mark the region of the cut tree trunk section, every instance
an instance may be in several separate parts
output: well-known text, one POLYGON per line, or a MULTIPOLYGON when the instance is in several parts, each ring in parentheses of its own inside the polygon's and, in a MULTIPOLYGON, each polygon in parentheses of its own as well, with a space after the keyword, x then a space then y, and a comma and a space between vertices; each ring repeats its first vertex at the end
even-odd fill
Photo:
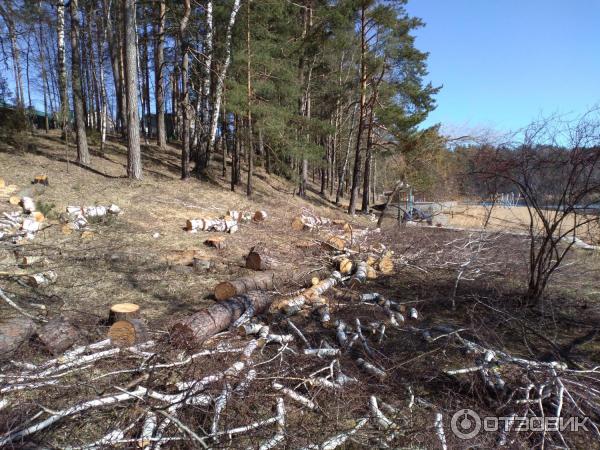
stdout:
POLYGON ((268 306, 271 302, 272 296, 264 292, 254 291, 216 303, 208 308, 173 324, 171 328, 171 338, 173 343, 178 346, 188 347, 192 345, 201 343, 215 334, 228 328, 243 314, 251 307, 255 314, 261 314, 268 306))
POLYGON ((35 330, 35 325, 31 320, 24 317, 14 317, 0 322, 0 359, 8 356, 32 336, 35 330))
POLYGON ((128 320, 120 320, 114 323, 108 330, 107 336, 111 341, 112 344, 120 347, 128 347, 148 341, 148 332, 145 323, 139 319, 130 319, 128 320))
POLYGON ((263 244, 258 244, 252 248, 246 258, 246 268, 248 268, 257 271, 262 271, 271 270, 275 268, 276 262, 272 256, 268 248, 263 244))
POLYGON ((226 300, 232 297, 240 295, 251 291, 270 290, 273 288, 273 281, 274 275, 270 272, 263 272, 250 277, 244 277, 229 281, 218 283, 214 290, 214 294, 217 300, 222 301, 226 300))
POLYGON ((140 319, 140 309, 139 305, 132 303, 121 303, 112 305, 109 312, 108 324, 111 325, 119 321, 127 321, 133 319, 140 319))
POLYGON ((63 318, 59 317, 56 317, 43 326, 37 334, 38 338, 48 351, 54 355, 62 354, 64 352, 76 343, 80 336, 78 330, 71 324, 63 318))

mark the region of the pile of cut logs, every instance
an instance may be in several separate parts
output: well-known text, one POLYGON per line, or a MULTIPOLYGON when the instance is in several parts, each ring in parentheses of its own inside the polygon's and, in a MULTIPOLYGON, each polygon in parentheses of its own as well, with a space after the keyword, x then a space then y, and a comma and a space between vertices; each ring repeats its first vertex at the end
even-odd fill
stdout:
POLYGON ((249 212, 242 212, 234 210, 229 210, 227 214, 219 218, 210 218, 188 219, 186 222, 185 230, 189 232, 205 231, 226 232, 231 234, 237 232, 238 230, 239 223, 244 223, 252 221, 257 222, 262 222, 267 219, 268 216, 266 212, 261 210, 257 211, 253 214, 249 212))

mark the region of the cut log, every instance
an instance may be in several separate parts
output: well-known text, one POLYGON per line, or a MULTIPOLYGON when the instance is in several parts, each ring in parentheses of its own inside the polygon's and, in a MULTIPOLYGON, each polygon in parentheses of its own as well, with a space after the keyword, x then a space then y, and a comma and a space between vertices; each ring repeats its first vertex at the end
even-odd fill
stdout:
POLYGON ((49 185, 48 178, 48 176, 46 175, 39 175, 35 176, 33 181, 32 184, 41 184, 47 186, 49 185))
POLYGON ((227 216, 231 217, 234 220, 240 220, 241 216, 241 215, 240 211, 233 210, 229 210, 228 212, 227 210, 227 216))
POLYGON ((272 313, 283 312, 289 315, 297 312, 307 303, 320 302, 320 296, 326 291, 332 287, 341 280, 341 274, 335 270, 329 277, 317 283, 301 292, 300 294, 281 298, 273 302, 270 307, 270 312, 272 313))
POLYGON ((27 318, 19 316, 0 321, 0 359, 8 356, 32 336, 35 330, 35 326, 34 322, 27 318))
POLYGON ((297 231, 310 230, 321 225, 326 225, 331 224, 331 220, 327 218, 315 216, 310 216, 303 215, 294 217, 291 224, 293 230, 297 231))
POLYGON ((16 196, 11 196, 9 199, 9 203, 12 205, 19 205, 20 201, 20 197, 16 196))
POLYGON ((237 231, 237 221, 232 218, 222 218, 220 219, 199 219, 187 220, 185 229, 188 231, 199 231, 197 230, 206 231, 228 232, 232 233, 237 231))
POLYGON ((139 305, 132 303, 120 303, 118 304, 113 304, 110 309, 108 319, 108 324, 111 325, 118 321, 127 321, 133 319, 140 319, 140 309, 139 305))
POLYGON ((219 249, 223 249, 226 247, 225 238, 226 237, 221 236, 217 236, 205 240, 205 244, 212 247, 219 249))
POLYGON ((295 217, 294 217, 291 223, 291 226, 293 230, 298 231, 302 231, 305 229, 305 225, 303 220, 301 216, 297 216, 295 217))
POLYGON ((61 354, 77 342, 79 338, 79 332, 75 327, 63 318, 57 317, 47 323, 38 331, 37 336, 40 341, 51 354, 56 355, 61 354))
POLYGON ((102 206, 89 206, 91 207, 87 207, 83 208, 83 213, 85 217, 102 217, 106 215, 108 211, 106 207, 102 206))
POLYGON ((128 347, 145 342, 149 339, 147 328, 144 322, 139 319, 132 319, 128 320, 121 320, 114 323, 108 330, 107 336, 111 341, 112 344, 120 347, 128 347))
POLYGON ((48 264, 49 262, 47 258, 43 256, 22 256, 20 259, 19 265, 23 267, 40 266, 44 266, 48 264))
POLYGON ((20 204, 26 213, 30 213, 36 210, 35 203, 32 198, 28 197, 22 197, 20 200, 20 204))
POLYGON ((385 275, 390 275, 394 273, 394 263, 391 257, 389 256, 385 256, 380 259, 380 260, 378 264, 378 267, 381 272, 385 275))
POLYGON ((246 258, 246 267, 253 270, 260 271, 271 270, 275 268, 276 264, 275 259, 271 256, 271 252, 269 250, 264 244, 261 243, 254 246, 250 251, 246 258))
POLYGON ((228 328, 245 312, 248 307, 251 307, 255 314, 260 314, 266 309, 272 300, 272 296, 268 293, 257 291, 253 291, 217 303, 195 314, 173 324, 170 329, 172 342, 178 346, 187 347, 201 343, 215 334, 228 328))
POLYGON ((47 271, 33 274, 25 276, 25 282, 29 285, 33 287, 41 287, 46 286, 55 282, 57 278, 56 272, 49 270, 51 271, 47 271))
POLYGON ((326 244, 326 245, 335 250, 342 251, 343 251, 346 245, 346 242, 344 238, 337 236, 332 236, 327 239, 326 244))
POLYGON ((253 221, 256 222, 262 222, 267 219, 268 216, 266 211, 261 210, 254 212, 253 221))
POLYGON ((354 275, 350 281, 350 287, 354 288, 361 284, 365 282, 367 278, 367 271, 368 266, 366 262, 361 261, 357 263, 357 267, 356 271, 354 275))
POLYGON ((340 261, 339 268, 341 273, 344 274, 349 274, 351 273, 353 268, 353 264, 351 260, 347 258, 345 258, 340 261))
POLYGON ((251 291, 270 290, 273 288, 273 278, 274 276, 272 272, 263 272, 251 277, 244 277, 229 281, 222 282, 216 285, 214 290, 214 294, 217 300, 222 301, 251 291))
POLYGON ((368 265, 367 266, 367 279, 376 279, 377 277, 377 273, 374 268, 368 265))
POLYGON ((32 213, 31 216, 36 222, 43 222, 45 219, 45 217, 43 213, 38 211, 36 211, 32 213))
POLYGON ((36 232, 40 230, 41 226, 41 222, 37 221, 32 218, 25 218, 21 226, 21 229, 27 232, 35 233, 36 232))
POLYGON ((350 237, 352 237, 353 232, 353 228, 351 224, 347 223, 345 223, 343 227, 344 234, 350 237))
POLYGON ((307 290, 304 294, 310 299, 316 299, 320 297, 323 293, 331 288, 337 284, 341 279, 341 275, 338 271, 331 272, 331 276, 321 281, 307 290))

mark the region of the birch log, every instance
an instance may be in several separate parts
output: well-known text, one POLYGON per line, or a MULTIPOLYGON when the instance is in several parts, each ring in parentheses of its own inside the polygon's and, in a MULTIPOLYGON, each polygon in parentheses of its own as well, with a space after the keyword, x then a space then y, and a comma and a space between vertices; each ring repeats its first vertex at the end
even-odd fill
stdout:
POLYGON ((175 322, 171 327, 171 338, 173 343, 178 346, 187 346, 201 343, 215 334, 226 329, 230 326, 250 307, 258 314, 264 311, 270 303, 272 298, 269 294, 259 291, 253 291, 243 295, 236 296, 227 300, 221 301, 197 313, 182 320, 175 322))
POLYGON ((356 272, 352 278, 350 282, 350 287, 354 288, 366 281, 367 277, 368 266, 366 262, 362 261, 358 262, 356 272))
POLYGON ((214 290, 214 294, 217 300, 221 301, 226 300, 232 297, 252 291, 267 290, 271 290, 273 286, 274 273, 270 272, 264 272, 251 277, 244 277, 229 281, 218 283, 214 290))

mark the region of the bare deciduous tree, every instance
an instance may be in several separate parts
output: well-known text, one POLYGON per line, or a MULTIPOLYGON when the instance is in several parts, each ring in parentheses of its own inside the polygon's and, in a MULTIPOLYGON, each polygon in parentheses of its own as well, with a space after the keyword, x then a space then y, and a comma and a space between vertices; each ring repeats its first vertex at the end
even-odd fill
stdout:
POLYGON ((598 214, 591 207, 600 200, 600 121, 599 110, 595 109, 574 120, 565 120, 559 117, 552 117, 531 123, 522 133, 521 142, 516 145, 502 147, 482 158, 482 172, 491 181, 490 185, 517 190, 525 201, 529 218, 529 262, 528 285, 525 299, 528 306, 535 306, 542 300, 548 281, 573 247, 590 247, 580 238, 589 239, 588 231, 600 223, 598 214))

